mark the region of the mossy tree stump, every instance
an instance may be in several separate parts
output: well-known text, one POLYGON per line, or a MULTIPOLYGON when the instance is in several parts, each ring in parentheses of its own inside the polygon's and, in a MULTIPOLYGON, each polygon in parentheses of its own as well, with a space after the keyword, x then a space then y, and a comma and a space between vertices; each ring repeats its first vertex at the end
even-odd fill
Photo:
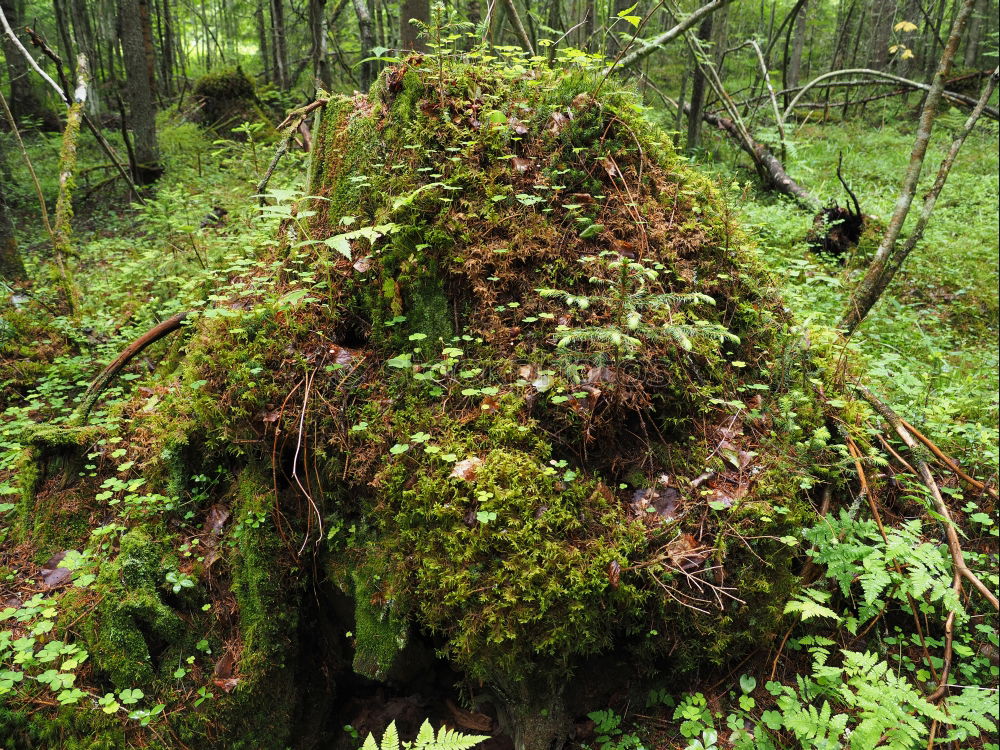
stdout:
MULTIPOLYGON (((94 608, 81 631, 92 642, 94 682, 125 680, 104 640, 113 636, 155 664, 127 677, 164 701, 176 688, 163 665, 207 634, 219 653, 229 653, 235 688, 196 713, 177 713, 175 736, 185 742, 201 736, 232 747, 304 742, 291 717, 317 699, 315 664, 328 666, 327 700, 336 704, 338 674, 352 669, 373 679, 405 683, 433 649, 462 673, 479 706, 491 704, 518 747, 541 750, 566 736, 570 717, 593 709, 595 659, 627 666, 625 671, 686 670, 736 657, 778 634, 785 602, 795 584, 792 536, 814 518, 811 487, 824 478, 816 466, 830 465, 824 411, 807 382, 829 378, 803 347, 746 238, 715 188, 675 155, 666 137, 643 118, 637 95, 599 83, 589 73, 416 63, 388 69, 368 97, 333 98, 321 113, 307 199, 281 228, 270 293, 234 291, 225 315, 195 318, 180 366, 153 379, 155 409, 145 394, 122 408, 128 456, 113 458, 98 445, 93 489, 127 457, 148 491, 169 500, 149 512, 126 507, 121 553, 142 561, 131 600, 116 594, 122 575, 103 579, 116 604, 94 608), (179 598, 155 582, 170 568, 195 577, 198 588, 179 598), (212 552, 196 565, 180 555, 196 539, 212 552), (143 556, 135 555, 139 538, 157 540, 143 556)), ((105 519, 119 511, 92 502, 85 511, 105 519)))

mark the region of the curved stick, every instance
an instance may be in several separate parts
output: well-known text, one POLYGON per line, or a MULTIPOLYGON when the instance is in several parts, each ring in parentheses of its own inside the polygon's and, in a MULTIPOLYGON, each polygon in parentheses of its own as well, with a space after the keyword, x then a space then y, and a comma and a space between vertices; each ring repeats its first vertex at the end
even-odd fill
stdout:
POLYGON ((84 395, 80 405, 69 420, 70 424, 79 425, 85 422, 93 406, 102 392, 127 363, 149 345, 159 340, 180 327, 182 323, 191 312, 181 312, 160 323, 136 339, 123 350, 121 354, 100 373, 91 384, 84 395))
MULTIPOLYGON (((784 124, 799 101, 807 91, 817 84, 827 79, 847 75, 864 74, 902 84, 909 87, 926 91, 931 91, 931 85, 922 83, 872 69, 845 69, 827 73, 819 76, 801 88, 798 93, 792 100, 781 117, 780 123, 784 124)), ((975 100, 954 92, 945 91, 941 94, 945 98, 972 106, 976 104, 975 100)), ((1000 112, 992 107, 984 107, 983 112, 992 119, 996 120, 1000 119, 1000 112)))

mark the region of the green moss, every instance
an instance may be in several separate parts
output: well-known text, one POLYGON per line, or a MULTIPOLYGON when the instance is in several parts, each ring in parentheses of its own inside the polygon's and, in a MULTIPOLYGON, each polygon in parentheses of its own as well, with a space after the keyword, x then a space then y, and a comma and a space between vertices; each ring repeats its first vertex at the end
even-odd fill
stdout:
POLYGON ((182 645, 193 646, 192 637, 175 611, 164 603, 160 590, 164 575, 162 564, 164 546, 139 529, 134 529, 122 536, 120 553, 113 562, 104 565, 94 586, 102 597, 95 616, 84 623, 83 636, 93 657, 95 668, 109 679, 116 688, 150 687, 161 670, 165 673, 172 672, 182 656, 182 645))

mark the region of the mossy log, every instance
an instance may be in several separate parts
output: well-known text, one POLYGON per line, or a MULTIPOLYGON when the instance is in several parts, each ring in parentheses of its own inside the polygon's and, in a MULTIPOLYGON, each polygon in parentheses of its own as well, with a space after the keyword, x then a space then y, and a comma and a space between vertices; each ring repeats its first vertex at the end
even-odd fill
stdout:
MULTIPOLYGON (((587 73, 455 65, 423 67, 414 61, 387 71, 368 96, 331 99, 321 113, 307 199, 282 229, 260 283, 234 287, 224 315, 194 317, 183 360, 115 413, 124 442, 86 436, 92 468, 70 487, 35 477, 23 505, 66 502, 85 527, 114 522, 122 527, 94 586, 101 599, 73 628, 92 653, 88 680, 96 692, 129 684, 169 709, 149 728, 81 706, 60 708, 62 737, 137 735, 145 746, 306 747, 335 736, 344 687, 363 678, 398 685, 433 678, 435 653, 460 676, 474 705, 493 712, 520 749, 543 750, 566 737, 571 718, 600 707, 607 693, 656 670, 686 672, 739 657, 779 634, 798 564, 787 541, 815 518, 812 491, 832 463, 824 409, 809 381, 837 390, 790 320, 747 238, 714 186, 675 155, 666 136, 645 120, 636 94, 606 86, 596 99, 597 79, 587 73), (208 686, 215 698, 192 708, 196 688, 208 686), (193 588, 170 587, 170 572, 190 577, 193 588)), ((14 738, 51 734, 27 705, 14 738)))

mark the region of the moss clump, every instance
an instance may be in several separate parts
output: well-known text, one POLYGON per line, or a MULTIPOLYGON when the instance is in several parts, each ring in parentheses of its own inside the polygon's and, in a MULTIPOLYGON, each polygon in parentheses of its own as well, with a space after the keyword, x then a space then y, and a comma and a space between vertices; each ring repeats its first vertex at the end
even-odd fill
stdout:
POLYGON ((198 122, 226 137, 234 137, 231 129, 245 122, 267 124, 269 120, 263 111, 253 83, 241 69, 237 68, 206 74, 195 83, 193 94, 198 107, 197 112, 198 122))
POLYGON ((175 669, 183 654, 181 648, 191 638, 177 612, 165 603, 161 595, 163 547, 141 530, 135 529, 122 536, 120 553, 114 562, 104 567, 95 585, 103 597, 95 616, 85 624, 84 637, 98 667, 116 688, 150 687, 162 670, 164 677, 175 669))
MULTIPOLYGON (((176 506, 152 517, 130 516, 120 555, 97 582, 106 599, 81 626, 93 643, 95 667, 116 684, 133 680, 166 694, 162 663, 204 637, 233 657, 232 692, 218 694, 203 716, 185 713, 179 737, 235 747, 294 744, 296 715, 312 697, 304 681, 307 599, 331 577, 354 604, 332 607, 340 621, 319 623, 331 643, 327 665, 389 682, 400 679, 428 643, 492 696, 518 747, 543 748, 572 718, 560 695, 590 655, 611 654, 638 668, 692 669, 735 656, 775 632, 794 580, 788 546, 777 540, 811 519, 810 477, 830 456, 822 435, 824 408, 798 385, 825 374, 803 355, 765 272, 713 186, 676 158, 666 137, 644 120, 635 92, 603 86, 590 73, 449 64, 429 70, 413 62, 387 72, 368 97, 330 99, 315 134, 308 212, 285 223, 273 255, 253 268, 256 284, 234 284, 231 301, 195 322, 182 365, 155 384, 161 397, 154 411, 139 397, 123 408, 129 456, 149 487, 179 498, 176 506), (203 577, 212 608, 204 615, 160 586, 163 572, 178 564, 182 541, 211 551, 189 571, 203 577)), ((199 664, 203 687, 213 665, 199 664)))

